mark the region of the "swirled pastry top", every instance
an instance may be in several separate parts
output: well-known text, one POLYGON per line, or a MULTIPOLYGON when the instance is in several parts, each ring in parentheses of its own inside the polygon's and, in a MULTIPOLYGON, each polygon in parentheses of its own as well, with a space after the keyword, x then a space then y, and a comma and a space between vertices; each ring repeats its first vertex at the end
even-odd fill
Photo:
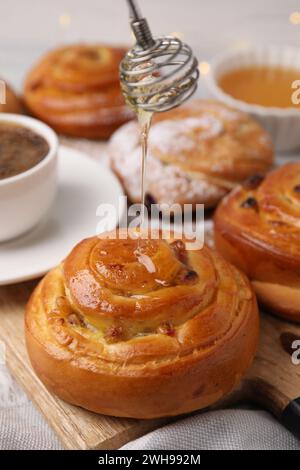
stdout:
POLYGON ((126 106, 119 86, 119 64, 126 50, 102 45, 79 45, 62 47, 48 53, 33 68, 26 78, 24 90, 24 97, 27 106, 32 113, 51 125, 59 132, 84 137, 107 137, 121 124, 134 116, 126 106))
POLYGON ((87 239, 78 244, 62 264, 45 276, 34 292, 27 306, 25 325, 27 347, 33 367, 46 386, 64 400, 103 414, 141 418, 150 418, 184 413, 208 406, 221 398, 237 384, 253 360, 258 338, 258 313, 255 296, 247 278, 215 252, 207 247, 196 251, 187 251, 185 241, 178 239, 142 238, 140 232, 131 232, 130 237, 125 231, 118 231, 117 237, 107 234, 87 239))
POLYGON ((201 357, 216 347, 221 348, 242 326, 253 310, 253 293, 247 280, 242 274, 207 247, 195 252, 186 252, 184 242, 177 240, 139 240, 135 239, 117 240, 95 237, 83 241, 74 249, 62 265, 48 274, 40 286, 32 308, 38 313, 33 318, 34 330, 40 334, 41 328, 50 342, 62 345, 80 361, 84 354, 95 368, 120 367, 126 362, 127 369, 146 362, 152 368, 159 360, 169 364, 181 357, 192 355, 201 357))
MULTIPOLYGON (((213 101, 194 100, 180 107, 168 112, 155 115, 149 134, 149 149, 147 179, 149 192, 157 202, 204 203, 212 207, 230 189, 254 173, 265 173, 272 163, 273 155, 272 145, 268 134, 251 118, 245 114, 213 101)), ((139 192, 135 181, 140 171, 140 159, 139 128, 137 123, 133 122, 124 126, 115 133, 111 141, 112 166, 121 179, 131 199, 138 200, 139 192)))
MULTIPOLYGON (((298 274, 300 265, 300 163, 289 163, 271 172, 263 181, 259 178, 253 178, 237 189, 224 199, 218 209, 215 220, 222 233, 241 239, 254 247, 260 248, 267 256, 268 252, 273 257, 275 262, 286 269, 291 269, 298 278, 297 282, 300 287, 300 279, 298 274)), ((266 270, 258 275, 265 280, 274 281, 275 274, 274 270, 266 270)), ((292 282, 289 276, 285 282, 292 282)))

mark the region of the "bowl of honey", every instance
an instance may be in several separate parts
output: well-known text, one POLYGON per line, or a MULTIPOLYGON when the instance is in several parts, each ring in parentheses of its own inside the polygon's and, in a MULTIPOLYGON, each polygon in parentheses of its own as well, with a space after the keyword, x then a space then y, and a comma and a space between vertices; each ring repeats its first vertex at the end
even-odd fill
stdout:
POLYGON ((285 48, 270 47, 266 48, 247 48, 227 52, 212 60, 210 71, 206 78, 210 92, 217 99, 233 107, 251 115, 263 125, 272 137, 276 150, 284 152, 293 151, 300 148, 300 49, 289 47, 285 48))

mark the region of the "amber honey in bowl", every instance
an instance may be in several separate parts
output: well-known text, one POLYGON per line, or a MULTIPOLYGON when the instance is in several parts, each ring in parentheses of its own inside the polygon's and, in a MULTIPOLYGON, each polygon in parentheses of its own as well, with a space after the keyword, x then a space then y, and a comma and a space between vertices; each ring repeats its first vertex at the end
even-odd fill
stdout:
POLYGON ((45 158, 49 151, 49 144, 43 137, 27 127, 11 122, 0 122, 0 180, 14 176, 24 172, 32 168, 45 158))
POLYGON ((279 66, 251 66, 243 68, 235 69, 224 74, 217 80, 220 87, 224 92, 241 101, 251 104, 260 105, 266 107, 289 108, 300 108, 300 93, 294 89, 298 87, 294 85, 300 82, 300 70, 284 68, 279 66), (298 100, 294 99, 298 96, 298 100))

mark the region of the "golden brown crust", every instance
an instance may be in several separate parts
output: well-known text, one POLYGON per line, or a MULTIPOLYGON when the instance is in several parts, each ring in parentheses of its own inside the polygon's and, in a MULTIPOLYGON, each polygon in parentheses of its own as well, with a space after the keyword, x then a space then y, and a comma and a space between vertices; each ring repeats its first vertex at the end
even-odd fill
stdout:
POLYGON ((110 415, 140 418, 150 418, 184 413, 210 405, 232 389, 250 365, 255 352, 258 336, 258 313, 255 297, 247 278, 208 247, 188 253, 182 240, 113 240, 107 235, 102 238, 90 238, 77 245, 63 264, 49 273, 40 283, 33 294, 26 310, 26 338, 29 355, 34 368, 45 385, 62 399, 96 412, 110 415))
POLYGON ((5 85, 5 93, 6 103, 4 104, 0 104, 0 112, 9 113, 13 113, 18 114, 22 113, 22 105, 21 101, 17 96, 13 89, 4 81, 5 85))
POLYGON ((252 280, 259 299, 264 304, 276 314, 300 322, 300 227, 299 223, 300 199, 300 163, 289 163, 269 174, 263 182, 251 180, 243 186, 235 190, 222 201, 215 214, 215 236, 216 248, 229 260, 245 272, 252 280))
MULTIPOLYGON (((155 116, 151 127, 149 141, 149 154, 147 164, 147 190, 153 200, 159 203, 168 203, 191 204, 204 203, 207 208, 214 207, 223 196, 240 182, 255 173, 265 173, 272 164, 273 154, 270 138, 264 130, 252 118, 215 101, 192 100, 179 108, 155 116)), ((110 150, 112 167, 121 180, 130 199, 135 202, 140 202, 139 186, 141 167, 141 154, 139 142, 139 127, 135 121, 124 126, 115 133, 111 140, 110 150)))
POLYGON ((119 64, 125 53, 125 49, 110 47, 102 45, 81 45, 62 47, 46 54, 40 62, 36 64, 26 78, 24 89, 24 99, 27 107, 31 113, 47 123, 60 133, 73 136, 89 138, 108 138, 115 129, 132 118, 133 114, 125 104, 119 84, 119 64))

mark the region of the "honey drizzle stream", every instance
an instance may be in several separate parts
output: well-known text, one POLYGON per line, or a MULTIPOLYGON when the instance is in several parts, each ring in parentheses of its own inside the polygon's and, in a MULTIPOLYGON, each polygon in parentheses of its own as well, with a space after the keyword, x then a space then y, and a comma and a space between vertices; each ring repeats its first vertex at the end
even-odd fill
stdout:
POLYGON ((140 222, 139 227, 142 228, 144 224, 145 216, 145 205, 146 183, 146 168, 147 162, 148 142, 149 132, 151 124, 153 113, 145 111, 139 108, 137 112, 138 121, 140 126, 141 132, 141 137, 142 159, 141 182, 141 207, 140 222))

